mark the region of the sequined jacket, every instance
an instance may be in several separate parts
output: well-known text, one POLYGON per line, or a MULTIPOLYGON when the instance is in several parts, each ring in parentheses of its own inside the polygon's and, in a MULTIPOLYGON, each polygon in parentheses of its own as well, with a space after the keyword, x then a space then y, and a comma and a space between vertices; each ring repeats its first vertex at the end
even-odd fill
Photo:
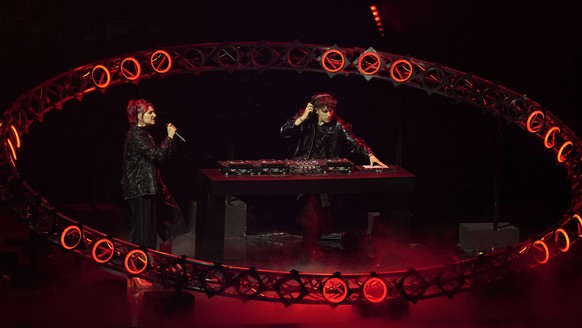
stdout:
MULTIPOLYGON (((334 115, 331 121, 325 125, 325 133, 323 142, 324 152, 323 158, 338 158, 344 150, 352 154, 359 154, 367 158, 372 155, 372 151, 365 141, 354 136, 351 131, 351 125, 340 118, 334 115)), ((300 125, 296 126, 294 121, 303 114, 299 112, 281 126, 280 133, 285 139, 299 133, 299 140, 294 155, 294 159, 302 160, 316 158, 314 152, 314 148, 316 133, 317 116, 312 115, 300 125)))
POLYGON ((170 156, 174 152, 176 148, 175 144, 171 138, 167 137, 157 146, 146 127, 139 127, 136 125, 130 128, 126 135, 124 146, 122 170, 122 192, 125 199, 130 199, 148 195, 153 195, 160 194, 164 187, 166 188, 161 179, 159 165, 170 156))

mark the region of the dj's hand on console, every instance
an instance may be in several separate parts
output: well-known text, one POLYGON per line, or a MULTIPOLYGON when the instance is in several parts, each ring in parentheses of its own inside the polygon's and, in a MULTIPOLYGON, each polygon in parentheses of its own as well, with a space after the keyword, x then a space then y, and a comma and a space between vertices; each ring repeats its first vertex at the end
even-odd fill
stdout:
POLYGON ((369 158, 371 167, 372 166, 374 166, 374 164, 378 164, 379 166, 384 168, 388 167, 388 166, 381 162, 375 155, 371 154, 370 154, 369 158))

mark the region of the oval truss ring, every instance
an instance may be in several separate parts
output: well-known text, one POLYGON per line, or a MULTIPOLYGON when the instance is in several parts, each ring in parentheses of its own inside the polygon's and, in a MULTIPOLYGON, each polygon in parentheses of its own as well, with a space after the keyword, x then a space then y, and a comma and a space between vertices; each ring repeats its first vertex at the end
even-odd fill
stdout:
POLYGON ((246 300, 275 301, 290 305, 295 303, 336 305, 362 302, 375 303, 403 297, 411 302, 442 296, 451 297, 475 285, 504 279, 508 271, 515 273, 545 264, 559 254, 563 254, 582 239, 582 221, 580 214, 582 207, 582 141, 557 117, 526 96, 477 76, 434 63, 392 53, 325 45, 267 42, 254 42, 189 44, 134 52, 84 65, 58 75, 27 91, 13 102, 0 120, 0 164, 6 177, 0 181, 0 198, 19 211, 20 221, 49 241, 112 269, 132 275, 147 275, 148 279, 173 287, 246 300), (553 225, 540 233, 541 238, 529 240, 473 258, 431 267, 363 274, 304 273, 229 266, 144 249, 129 242, 113 238, 84 225, 81 230, 76 221, 59 211, 22 180, 18 171, 22 137, 33 123, 42 123, 45 114, 55 109, 59 110, 70 100, 82 100, 83 95, 108 88, 153 77, 221 71, 243 71, 287 70, 299 72, 308 71, 331 76, 341 71, 341 76, 383 80, 390 83, 424 90, 428 94, 437 94, 478 108, 485 114, 495 115, 514 125, 539 142, 540 150, 553 155, 557 166, 565 171, 572 189, 570 207, 553 225))

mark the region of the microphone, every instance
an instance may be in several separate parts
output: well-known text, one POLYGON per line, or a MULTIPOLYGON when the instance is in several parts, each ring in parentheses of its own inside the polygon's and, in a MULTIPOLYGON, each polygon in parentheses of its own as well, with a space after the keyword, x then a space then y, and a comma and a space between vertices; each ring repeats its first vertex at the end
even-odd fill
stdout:
MULTIPOLYGON (((186 142, 186 139, 182 137, 179 133, 175 132, 175 136, 177 136, 182 142, 186 142)), ((166 126, 168 127, 170 124, 171 123, 167 123, 166 126)))
POLYGON ((181 135, 176 132, 175 135, 176 136, 183 142, 186 142, 186 139, 181 136, 181 135))

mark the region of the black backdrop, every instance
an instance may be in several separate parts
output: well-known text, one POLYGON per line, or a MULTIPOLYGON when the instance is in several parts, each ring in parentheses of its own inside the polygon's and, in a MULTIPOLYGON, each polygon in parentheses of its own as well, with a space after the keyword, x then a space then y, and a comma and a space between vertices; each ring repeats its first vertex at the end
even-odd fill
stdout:
MULTIPOLYGON (((473 108, 436 95, 372 79, 305 73, 270 71, 203 74, 156 78, 87 95, 81 102, 72 101, 60 112, 54 109, 23 138, 24 145, 20 163, 23 176, 50 199, 58 203, 94 201, 121 202, 119 183, 122 140, 127 127, 124 109, 129 98, 144 97, 156 104, 159 123, 174 122, 188 142, 180 145, 178 156, 164 166, 164 177, 181 204, 189 204, 196 198, 195 173, 199 167, 214 167, 219 159, 289 158, 293 152, 294 143, 280 138, 277 133, 282 122, 304 105, 311 94, 323 91, 331 92, 340 100, 337 114, 353 124, 355 134, 365 139, 384 163, 399 163, 417 176, 417 189, 414 199, 413 218, 418 225, 491 220, 493 213, 493 175, 496 156, 502 156, 502 173, 500 177, 501 219, 518 225, 522 232, 537 231, 557 220, 567 207, 570 197, 564 173, 540 141, 513 127, 502 123, 500 131, 496 119, 473 108), (398 138, 402 138, 401 154, 398 145, 398 138)), ((37 84, 68 69, 102 58, 127 52, 174 44, 229 41, 271 41, 337 44, 343 47, 374 47, 379 50, 411 56, 475 74, 525 94, 547 107, 579 134, 580 128, 579 66, 580 46, 575 37, 580 28, 568 1, 558 1, 549 6, 491 1, 474 8, 451 0, 437 4, 377 1, 388 34, 382 39, 378 34, 365 1, 287 2, 285 10, 271 1, 202 3, 174 1, 164 2, 166 6, 154 8, 133 2, 101 1, 90 9, 69 1, 44 3, 30 0, 0 4, 1 36, 7 56, 9 82, 3 86, 2 105, 6 109, 17 96, 37 84)), ((153 131, 160 137, 163 123, 153 131)))

